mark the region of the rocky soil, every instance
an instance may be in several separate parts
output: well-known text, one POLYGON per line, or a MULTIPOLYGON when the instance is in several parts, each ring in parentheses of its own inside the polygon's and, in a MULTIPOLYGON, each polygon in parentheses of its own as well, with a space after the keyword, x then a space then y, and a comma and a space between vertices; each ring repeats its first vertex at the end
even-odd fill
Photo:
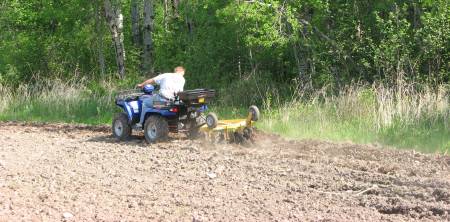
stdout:
POLYGON ((178 135, 164 143, 147 145, 139 135, 127 142, 119 142, 112 137, 108 127, 89 127, 80 125, 0 123, 0 221, 205 221, 450 221, 450 157, 436 154, 424 154, 369 145, 361 145, 315 141, 290 141, 274 136, 259 133, 256 144, 250 147, 226 144, 211 144, 199 141, 192 141, 178 135))

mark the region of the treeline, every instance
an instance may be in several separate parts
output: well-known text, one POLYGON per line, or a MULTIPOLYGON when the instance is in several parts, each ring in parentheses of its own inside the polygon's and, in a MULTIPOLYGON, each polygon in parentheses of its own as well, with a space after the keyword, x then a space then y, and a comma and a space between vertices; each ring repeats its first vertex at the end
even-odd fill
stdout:
POLYGON ((384 0, 380 1, 362 0, 331 1, 327 0, 121 0, 43 0, 37 1, 9 0, 0 2, 0 84, 15 84, 32 81, 36 76, 43 78, 77 78, 86 77, 94 79, 148 76, 171 70, 175 65, 184 65, 187 69, 189 87, 224 87, 231 83, 256 78, 281 84, 299 85, 303 87, 342 86, 354 81, 396 83, 401 80, 433 84, 450 82, 450 0, 384 0))

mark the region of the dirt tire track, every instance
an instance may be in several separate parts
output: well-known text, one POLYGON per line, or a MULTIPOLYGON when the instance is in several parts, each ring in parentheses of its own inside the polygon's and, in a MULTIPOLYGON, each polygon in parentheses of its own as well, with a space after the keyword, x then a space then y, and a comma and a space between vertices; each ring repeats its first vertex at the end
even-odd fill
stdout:
POLYGON ((314 141, 289 141, 273 135, 258 134, 258 143, 250 148, 225 144, 213 145, 178 137, 163 143, 147 145, 140 134, 130 141, 123 143, 113 139, 108 126, 95 127, 80 125, 54 124, 36 124, 9 122, 0 124, 0 221, 58 221, 64 219, 76 221, 132 221, 155 220, 208 221, 362 221, 450 221, 450 157, 436 154, 423 154, 411 151, 389 149, 376 146, 314 141), (73 218, 63 218, 65 212, 72 214, 73 218))

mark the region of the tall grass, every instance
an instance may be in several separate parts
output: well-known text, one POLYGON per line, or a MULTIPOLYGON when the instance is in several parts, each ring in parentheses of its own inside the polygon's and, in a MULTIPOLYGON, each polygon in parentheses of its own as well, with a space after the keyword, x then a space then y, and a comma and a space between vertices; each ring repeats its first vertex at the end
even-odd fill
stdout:
POLYGON ((0 106, 0 120, 38 121, 53 122, 66 122, 96 124, 102 124, 110 121, 113 109, 112 102, 112 93, 97 94, 85 86, 88 86, 84 80, 63 82, 65 81, 57 80, 42 80, 35 84, 21 85, 16 88, 7 87, 0 85, 0 106))
POLYGON ((443 85, 434 89, 427 86, 420 87, 410 84, 403 84, 402 87, 390 88, 381 84, 369 86, 363 86, 355 84, 341 90, 337 95, 327 94, 326 90, 318 91, 312 97, 300 94, 290 102, 274 106, 270 100, 265 102, 265 116, 260 125, 263 129, 273 131, 292 138, 319 138, 333 140, 347 140, 362 143, 380 143, 405 148, 413 148, 428 152, 440 151, 444 153, 450 151, 450 110, 449 87, 443 85))
POLYGON ((0 84, 0 114, 3 114, 4 112, 7 108, 12 100, 12 96, 10 90, 8 90, 8 88, 0 84))
MULTIPOLYGON (((266 86, 254 87, 255 95, 247 103, 261 102, 263 116, 257 127, 264 130, 277 133, 287 137, 303 139, 303 138, 322 139, 340 141, 344 140, 360 143, 378 143, 396 146, 402 148, 413 148, 426 152, 450 152, 450 90, 448 84, 437 87, 422 86, 402 83, 401 87, 388 87, 382 84, 366 85, 353 84, 336 93, 330 93, 326 88, 310 93, 295 93, 287 102, 277 90, 263 90, 266 86)), ((121 87, 109 81, 91 85, 86 81, 41 80, 34 84, 22 85, 14 89, 0 85, 0 120, 38 121, 53 122, 68 122, 94 124, 110 124, 112 116, 118 110, 113 103, 113 93, 121 87)), ((229 93, 224 93, 216 105, 212 105, 213 111, 218 112, 221 118, 231 118, 245 115, 246 108, 240 105, 230 106, 222 101, 231 100, 238 100, 229 93)), ((250 87, 246 87, 243 93, 249 93, 250 87)))

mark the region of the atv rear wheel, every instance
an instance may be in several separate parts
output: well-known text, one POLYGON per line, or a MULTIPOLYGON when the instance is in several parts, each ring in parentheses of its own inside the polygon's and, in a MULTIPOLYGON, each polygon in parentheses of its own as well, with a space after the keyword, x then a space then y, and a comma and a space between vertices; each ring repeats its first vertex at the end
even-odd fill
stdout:
POLYGON ((128 122, 128 118, 126 114, 124 113, 120 113, 118 114, 117 114, 112 123, 112 130, 114 137, 122 141, 128 140, 130 137, 132 133, 132 130, 130 125, 128 122))
POLYGON ((148 117, 146 121, 145 120, 144 132, 145 138, 148 143, 152 143, 166 139, 168 135, 169 129, 167 120, 163 117, 155 115, 151 115, 153 116, 148 117))

